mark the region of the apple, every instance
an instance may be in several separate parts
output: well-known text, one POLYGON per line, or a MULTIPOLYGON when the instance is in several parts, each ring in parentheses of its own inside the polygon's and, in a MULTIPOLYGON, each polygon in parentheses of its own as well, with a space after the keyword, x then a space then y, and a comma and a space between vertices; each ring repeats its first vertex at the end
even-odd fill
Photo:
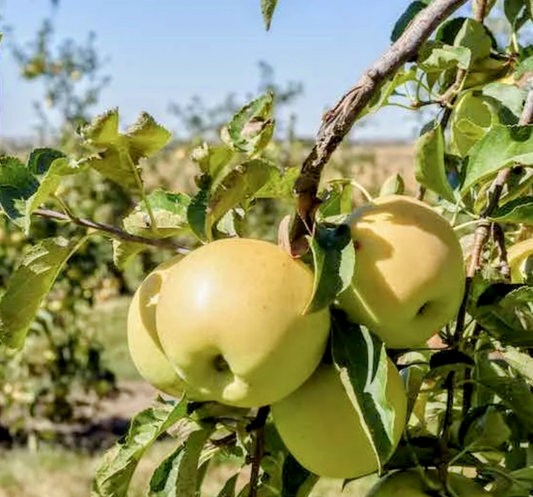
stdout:
MULTIPOLYGON (((437 473, 434 469, 426 472, 427 481, 434 481, 434 487, 432 488, 425 482, 418 470, 412 469, 403 471, 396 471, 379 480, 370 490, 366 497, 429 497, 432 495, 436 495, 435 490, 439 488, 437 473)), ((448 485, 458 497, 484 497, 492 495, 470 479, 460 474, 451 472, 448 475, 448 485)))
POLYGON ((157 331, 164 351, 173 366, 186 381, 206 398, 237 407, 258 407, 276 402, 298 388, 316 369, 324 353, 329 334, 330 317, 328 308, 308 315, 305 310, 313 294, 313 274, 309 268, 276 245, 264 241, 240 238, 233 238, 214 241, 194 251, 169 270, 162 287, 156 311, 157 331))
POLYGON ((157 267, 154 271, 149 274, 137 289, 130 304, 127 319, 127 327, 128 345, 131 357, 137 369, 142 377, 157 389, 171 396, 179 398, 183 395, 186 385, 176 372, 163 352, 156 328, 155 311, 162 283, 169 270, 180 260, 181 256, 175 256, 157 267))
MULTIPOLYGON (((293 393, 271 406, 272 418, 280 436, 287 448, 303 467, 320 476, 335 478, 358 478, 379 470, 376 456, 364 429, 360 415, 349 399, 342 383, 338 372, 333 364, 323 363, 305 384, 293 393)), ((395 412, 394 429, 394 446, 398 444, 406 422, 407 398, 400 375, 394 364, 389 359, 388 378, 385 396, 395 412)))
POLYGON ((392 195, 378 198, 354 213, 351 229, 356 251, 356 263, 351 285, 338 296, 338 304, 354 322, 364 325, 379 336, 388 348, 413 348, 424 345, 426 341, 457 314, 463 297, 465 285, 465 271, 461 247, 452 227, 446 220, 425 203, 405 196, 392 195))

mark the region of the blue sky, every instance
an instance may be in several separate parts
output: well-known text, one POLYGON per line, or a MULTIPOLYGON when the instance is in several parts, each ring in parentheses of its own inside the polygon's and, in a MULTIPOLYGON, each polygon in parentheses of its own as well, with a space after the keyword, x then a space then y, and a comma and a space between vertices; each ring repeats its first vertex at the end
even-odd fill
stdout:
MULTIPOLYGON (((185 103, 198 94, 208 105, 220 102, 229 91, 242 95, 257 89, 259 60, 272 64, 279 84, 292 79, 304 83, 304 93, 292 108, 298 115, 298 133, 310 136, 318 129, 322 112, 350 88, 363 72, 387 47, 392 26, 407 4, 406 0, 280 0, 269 32, 265 31, 260 13, 260 0, 62 0, 58 9, 51 9, 49 0, 3 0, 4 23, 13 27, 13 35, 19 43, 30 42, 44 17, 52 16, 56 25, 56 40, 72 37, 83 41, 91 30, 97 34, 97 48, 109 61, 105 69, 112 79, 97 108, 98 113, 118 105, 124 124, 132 122, 141 110, 145 110, 171 129, 178 123, 167 110, 170 102, 185 103)), ((9 40, 5 37, 0 55, 0 136, 30 136, 36 120, 32 105, 43 94, 39 85, 22 81, 7 48, 9 40)), ((385 111, 372 120, 372 124, 356 133, 353 137, 412 137, 413 125, 400 111, 385 111)))

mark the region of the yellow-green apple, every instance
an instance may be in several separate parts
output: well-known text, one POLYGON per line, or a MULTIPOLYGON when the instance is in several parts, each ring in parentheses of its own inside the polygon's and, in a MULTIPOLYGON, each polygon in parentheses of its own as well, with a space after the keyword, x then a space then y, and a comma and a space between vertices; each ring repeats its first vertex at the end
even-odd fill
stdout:
MULTIPOLYGON (((366 497, 429 497, 435 494, 435 490, 439 488, 439 484, 436 471, 434 470, 427 471, 424 479, 417 469, 411 469, 403 471, 396 471, 379 480, 370 490, 366 497)), ((447 484, 458 497, 486 497, 492 494, 486 491, 472 480, 460 474, 449 472, 447 480, 447 484)))
MULTIPOLYGON (((368 438, 360 415, 349 399, 336 369, 332 364, 323 363, 305 384, 290 395, 271 406, 272 417, 279 434, 287 448, 303 467, 320 476, 336 478, 358 478, 378 470, 377 458, 368 438)), ((394 446, 398 444, 406 422, 407 398, 400 375, 392 361, 388 360, 388 378, 385 393, 388 403, 394 410, 394 446)))
POLYGON ((136 368, 144 379, 156 388, 169 395, 179 398, 184 393, 185 383, 176 372, 163 352, 156 329, 155 311, 162 283, 169 269, 179 262, 180 256, 176 256, 160 265, 146 277, 136 291, 130 305, 127 320, 127 331, 129 351, 136 368))
POLYGON ((330 324, 329 309, 324 309, 314 313, 304 313, 313 293, 313 274, 309 268, 276 245, 264 241, 238 238, 214 241, 194 251, 169 270, 162 287, 156 311, 157 330, 163 349, 173 366, 186 381, 206 398, 239 407, 256 407, 276 402, 300 386, 312 373, 319 363, 326 347, 330 324))
POLYGON ((425 203, 406 196, 392 195, 380 198, 354 212, 351 229, 356 251, 356 263, 351 285, 339 295, 338 304, 352 320, 366 326, 380 337, 388 348, 413 348, 421 345, 457 314, 464 293, 465 273, 461 247, 452 227, 446 220, 425 203))

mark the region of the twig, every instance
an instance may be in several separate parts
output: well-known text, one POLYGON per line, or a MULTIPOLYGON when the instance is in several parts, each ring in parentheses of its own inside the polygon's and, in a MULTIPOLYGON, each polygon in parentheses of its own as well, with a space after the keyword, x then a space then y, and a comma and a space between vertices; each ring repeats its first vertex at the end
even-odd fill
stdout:
POLYGON ((473 4, 474 10, 474 19, 479 22, 483 22, 483 21, 487 14, 487 8, 488 0, 474 0, 473 4))
POLYGON ((35 209, 33 213, 42 217, 53 219, 60 221, 68 221, 80 226, 94 229, 108 233, 119 239, 126 241, 144 244, 173 250, 178 253, 186 255, 192 251, 168 239, 154 239, 141 236, 133 235, 121 229, 114 226, 83 218, 71 217, 66 214, 45 208, 35 209))
MULTIPOLYGON (((500 170, 489 191, 489 200, 487 206, 481 215, 484 217, 489 217, 496 209, 504 187, 510 176, 513 167, 511 167, 500 170)), ((533 121, 533 88, 528 93, 520 119, 518 124, 523 126, 529 124, 533 121)))
POLYGON ((492 237, 496 245, 498 253, 499 268, 502 275, 506 281, 510 282, 511 272, 507 258, 507 253, 505 243, 505 234, 500 224, 496 223, 492 223, 492 237))
POLYGON ((460 7, 467 0, 435 0, 418 14, 401 36, 363 75, 355 86, 343 96, 333 109, 326 113, 313 148, 302 164, 301 171, 294 187, 298 195, 298 214, 292 227, 291 242, 295 242, 309 231, 307 227, 313 224, 313 212, 318 202, 317 193, 322 169, 338 146, 351 129, 360 113, 383 84, 404 64, 414 57, 422 45, 442 21, 460 7))
POLYGON ((270 406, 264 406, 259 409, 256 417, 247 428, 248 431, 254 431, 255 446, 254 447, 254 453, 251 459, 251 472, 250 476, 248 497, 257 497, 257 488, 259 480, 260 465, 264 452, 264 446, 265 424, 270 411, 270 406))

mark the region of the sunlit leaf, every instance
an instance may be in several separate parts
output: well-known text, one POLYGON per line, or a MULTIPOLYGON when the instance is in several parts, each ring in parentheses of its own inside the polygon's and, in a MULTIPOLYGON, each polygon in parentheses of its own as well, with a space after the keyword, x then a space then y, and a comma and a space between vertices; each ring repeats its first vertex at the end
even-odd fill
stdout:
POLYGON ((144 236, 150 238, 167 238, 184 232, 189 229, 187 218, 187 211, 191 201, 190 197, 183 193, 174 193, 159 189, 148 195, 146 199, 152 211, 155 221, 157 229, 152 229, 150 217, 144 201, 139 202, 131 214, 126 217, 123 222, 124 227, 127 232, 136 235, 144 236))
POLYGON ((259 152, 266 147, 272 137, 274 128, 274 122, 272 118, 272 111, 274 99, 273 93, 269 91, 253 100, 242 108, 233 118, 229 124, 222 129, 221 136, 224 142, 232 148, 251 156, 259 152))
POLYGON ((118 111, 114 109, 98 117, 90 124, 81 129, 81 134, 86 143, 98 149, 97 153, 81 160, 79 164, 86 164, 95 169, 105 177, 120 185, 133 193, 140 194, 143 189, 139 166, 140 160, 154 154, 163 148, 171 136, 167 130, 156 123, 154 119, 146 113, 142 113, 136 122, 123 133, 119 133, 119 120, 118 111))
POLYGON ((278 0, 261 0, 261 11, 263 15, 264 20, 266 29, 269 30, 270 28, 272 17, 274 13, 278 0))
POLYGON ((209 236, 214 225, 228 211, 244 202, 252 199, 257 191, 267 184, 275 168, 266 161, 256 159, 241 164, 236 167, 228 174, 216 186, 210 195, 207 207, 207 211, 205 233, 209 236))
POLYGON ((28 330, 43 300, 50 290, 59 273, 68 259, 81 245, 86 239, 70 241, 62 237, 45 239, 34 245, 22 259, 20 264, 8 281, 6 290, 0 300, 0 342, 11 348, 20 348, 23 344, 28 330))
POLYGON ((143 455, 162 434, 179 420, 185 417, 187 413, 187 401, 183 398, 176 406, 169 403, 160 403, 155 407, 144 410, 132 418, 127 434, 105 453, 103 462, 97 470, 92 485, 92 497, 126 497, 133 473, 143 455))
POLYGON ((201 172, 208 175, 212 182, 216 180, 218 176, 224 169, 235 155, 235 151, 225 144, 211 145, 204 142, 204 143, 193 150, 191 154, 191 159, 198 164, 201 172))
MULTIPOLYGON (((79 173, 83 171, 87 167, 80 166, 77 162, 61 157, 48 164, 46 169, 42 169, 41 183, 33 195, 29 199, 27 206, 27 214, 30 214, 42 205, 49 197, 55 193, 60 184, 63 177, 79 173)), ((40 161, 36 162, 35 167, 42 166, 42 156, 40 161)))
POLYGON ((472 147, 462 188, 463 194, 476 184, 499 171, 516 163, 528 166, 533 164, 533 126, 506 126, 496 124, 472 147))
POLYGON ((437 125, 427 131, 419 137, 415 145, 415 176, 417 181, 422 185, 438 194, 450 202, 455 202, 455 197, 447 178, 446 174, 444 156, 444 137, 441 125, 437 125))
POLYGON ((364 430, 375 453, 380 468, 392 454, 394 446, 394 429, 396 413, 393 405, 389 403, 386 394, 390 368, 395 366, 388 358, 385 348, 378 338, 365 329, 347 322, 339 322, 335 319, 332 331, 332 356, 349 399, 359 413, 364 430))
POLYGON ((202 449, 212 431, 212 428, 201 428, 190 433, 183 445, 180 446, 158 466, 152 476, 150 483, 150 490, 148 495, 151 497, 195 497, 197 490, 197 483, 199 468, 199 461, 202 449))
POLYGON ((27 214, 27 207, 28 201, 37 190, 39 185, 37 178, 30 171, 30 170, 15 157, 2 156, 0 159, 0 205, 7 216, 16 224, 26 230, 29 225, 29 217, 27 214))

